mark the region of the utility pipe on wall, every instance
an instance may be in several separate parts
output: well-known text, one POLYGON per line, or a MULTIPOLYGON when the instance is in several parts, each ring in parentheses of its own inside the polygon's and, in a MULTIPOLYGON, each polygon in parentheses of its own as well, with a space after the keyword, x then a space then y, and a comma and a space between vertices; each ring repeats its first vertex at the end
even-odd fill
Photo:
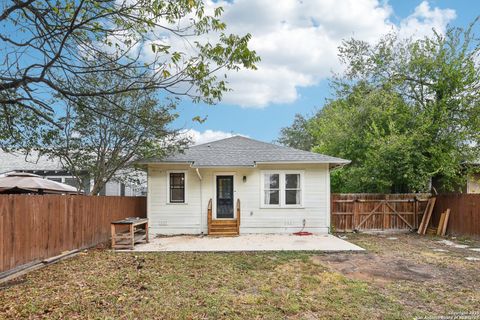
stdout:
POLYGON ((203 227, 204 229, 203 219, 204 221, 202 212, 203 210, 203 204, 202 185, 202 177, 200 173, 198 168, 196 168, 196 172, 199 179, 200 185, 200 233, 203 234, 204 232, 203 227))

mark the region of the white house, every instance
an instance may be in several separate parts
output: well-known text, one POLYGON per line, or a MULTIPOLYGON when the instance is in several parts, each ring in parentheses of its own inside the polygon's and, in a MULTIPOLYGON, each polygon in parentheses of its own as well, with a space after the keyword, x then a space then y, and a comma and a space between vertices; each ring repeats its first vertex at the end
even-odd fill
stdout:
POLYGON ((330 170, 336 166, 348 164, 348 160, 328 156, 262 142, 239 136, 229 138, 191 147, 183 152, 161 160, 146 160, 141 163, 148 167, 148 214, 150 230, 153 234, 197 234, 232 235, 240 233, 290 233, 302 230, 317 233, 328 233, 330 224, 330 170))

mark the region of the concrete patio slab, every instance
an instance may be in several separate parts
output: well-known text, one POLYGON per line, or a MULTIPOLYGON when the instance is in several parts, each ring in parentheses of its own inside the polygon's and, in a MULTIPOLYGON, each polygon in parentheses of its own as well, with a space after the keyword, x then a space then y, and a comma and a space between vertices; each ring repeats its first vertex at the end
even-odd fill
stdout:
POLYGON ((228 252, 251 251, 311 251, 334 252, 357 251, 364 251, 364 249, 347 241, 343 240, 332 235, 321 235, 299 236, 292 235, 256 234, 242 235, 236 237, 181 236, 165 237, 159 237, 152 239, 150 243, 137 245, 133 251, 148 252, 174 252, 178 251, 193 252, 228 252))

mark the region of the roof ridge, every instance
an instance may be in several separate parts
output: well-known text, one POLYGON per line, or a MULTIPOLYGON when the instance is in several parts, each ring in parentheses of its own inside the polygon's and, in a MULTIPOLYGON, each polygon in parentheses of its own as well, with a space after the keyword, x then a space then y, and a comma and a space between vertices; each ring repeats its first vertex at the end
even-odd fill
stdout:
POLYGON ((243 136, 236 134, 238 135, 235 135, 228 137, 216 140, 206 142, 188 147, 186 148, 192 148, 202 146, 213 143, 219 142, 225 140, 227 140, 233 138, 239 137, 243 137, 243 136))
POLYGON ((260 144, 270 145, 283 148, 288 148, 288 147, 272 143, 254 139, 250 137, 245 136, 238 134, 233 136, 224 138, 217 140, 212 141, 203 143, 202 144, 194 145, 190 147, 186 148, 188 149, 192 148, 206 145, 210 144, 214 143, 213 144, 227 140, 237 138, 239 138, 252 141, 256 143, 262 143, 260 144))

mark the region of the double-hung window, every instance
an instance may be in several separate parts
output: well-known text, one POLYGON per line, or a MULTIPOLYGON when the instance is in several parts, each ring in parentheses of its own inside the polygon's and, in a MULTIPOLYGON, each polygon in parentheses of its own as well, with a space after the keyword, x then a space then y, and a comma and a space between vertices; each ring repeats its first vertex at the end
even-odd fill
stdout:
POLYGON ((297 171, 262 171, 262 188, 261 195, 262 207, 301 207, 303 204, 302 194, 303 172, 297 171))
POLYGON ((300 174, 298 173, 287 173, 289 174, 285 174, 285 205, 300 205, 301 203, 301 193, 300 178, 300 174))
POLYGON ((280 174, 276 173, 266 173, 264 176, 264 204, 267 205, 279 205, 280 203, 280 174))
POLYGON ((169 181, 169 202, 172 203, 185 203, 185 172, 170 172, 168 177, 169 181))

